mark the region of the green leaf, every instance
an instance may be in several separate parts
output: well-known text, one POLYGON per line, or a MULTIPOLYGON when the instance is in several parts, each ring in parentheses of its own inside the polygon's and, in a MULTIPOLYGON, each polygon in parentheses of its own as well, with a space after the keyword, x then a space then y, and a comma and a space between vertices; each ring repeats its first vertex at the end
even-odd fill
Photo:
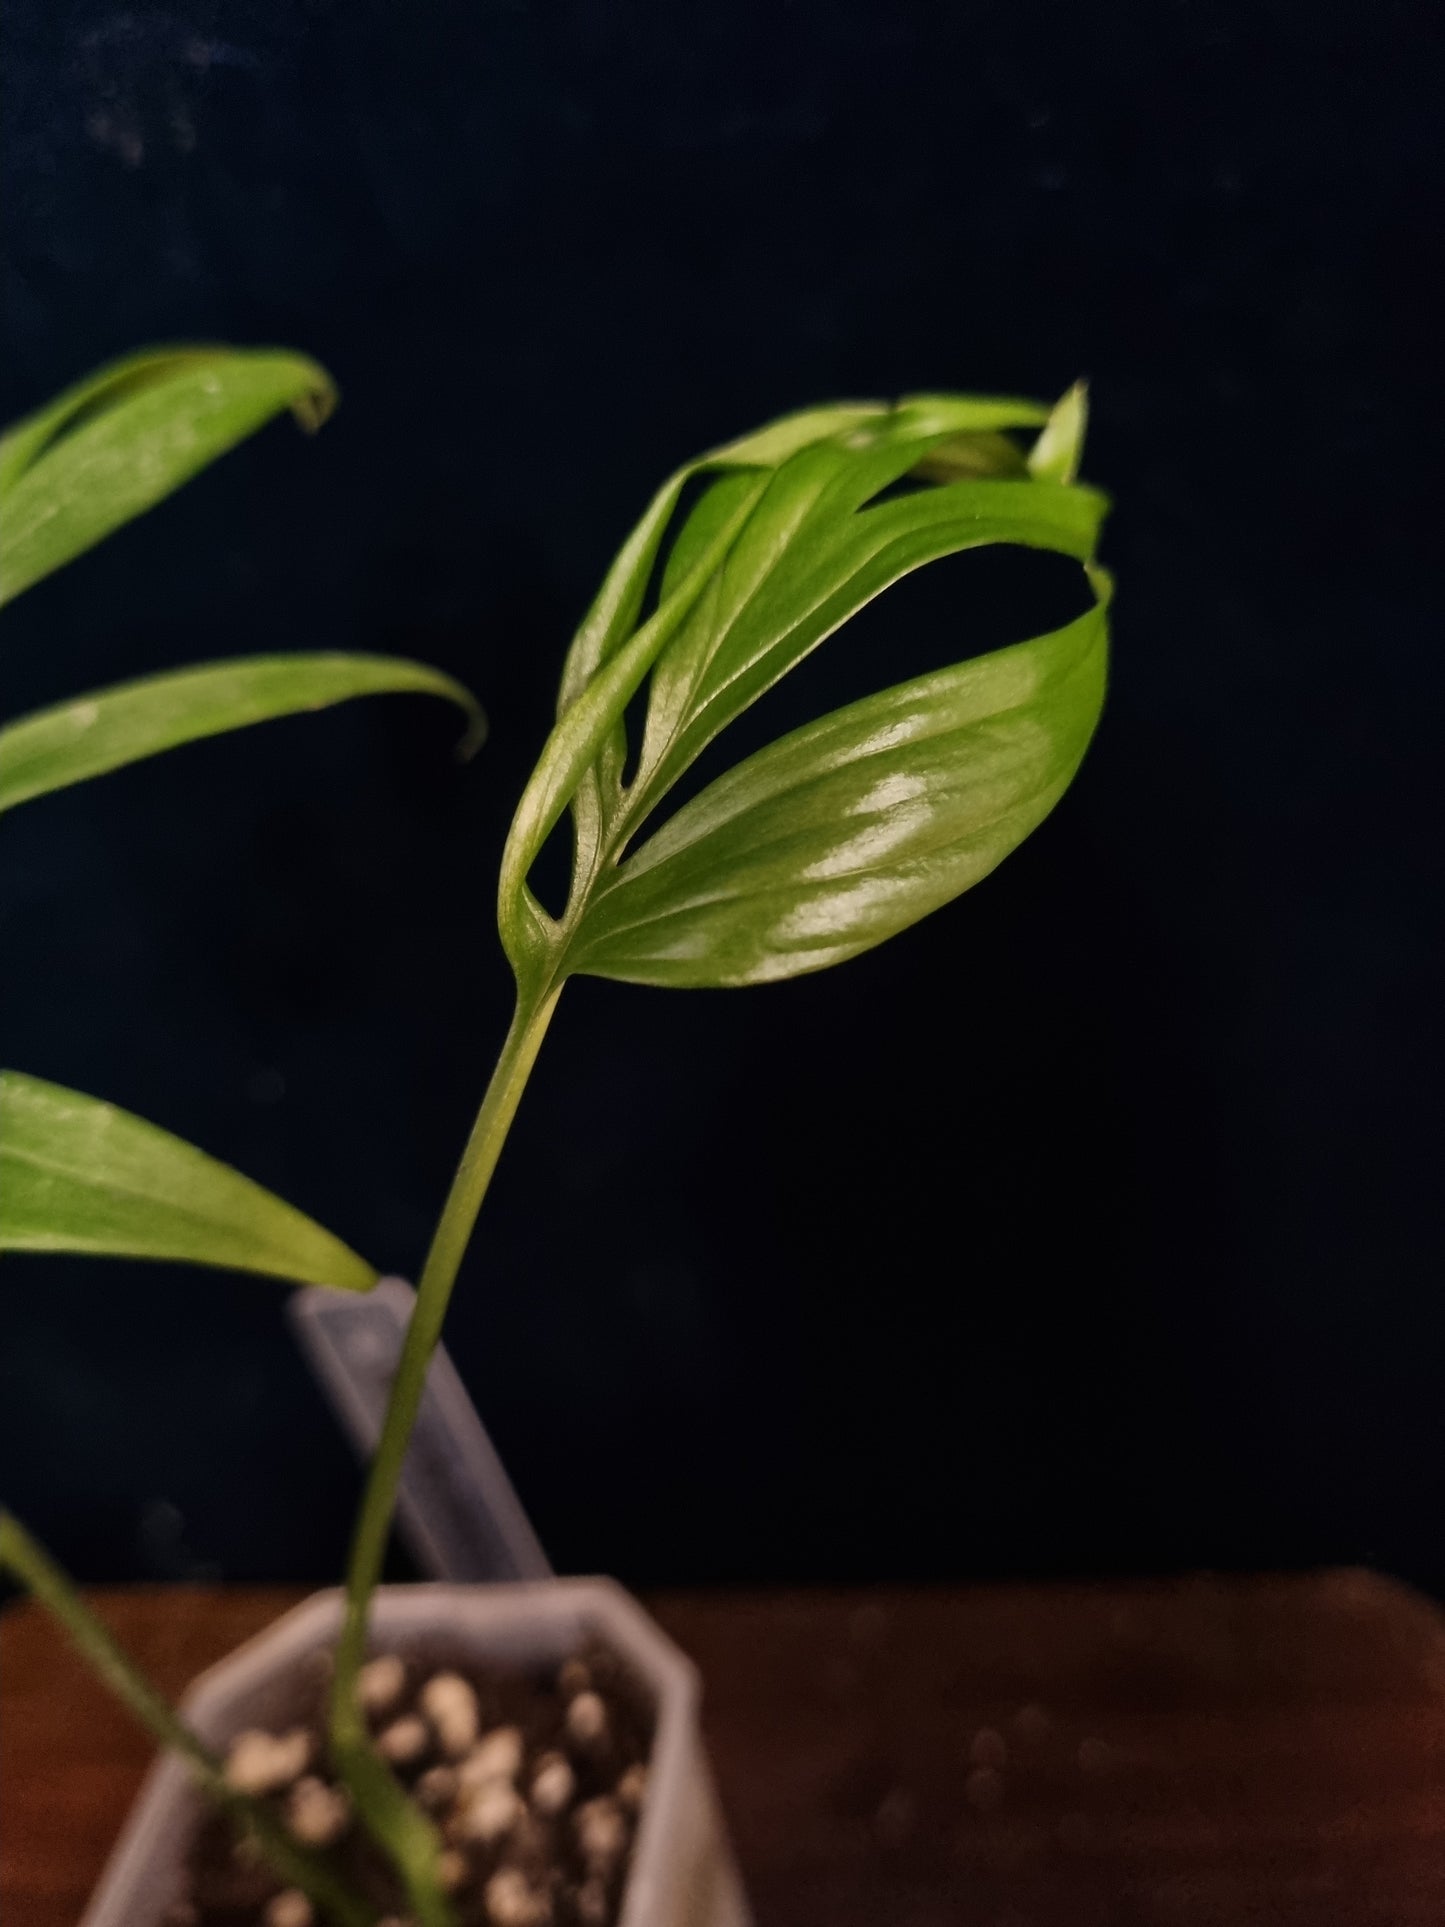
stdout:
POLYGON ((597 889, 567 957, 569 970, 678 987, 732 986, 781 979, 837 963, 884 940, 969 888, 1000 863, 1048 813, 1070 783, 1096 725, 1104 694, 1107 646, 1104 601, 1062 630, 892 688, 792 733, 738 765, 687 804, 597 889))
POLYGON ((438 695, 457 703, 471 720, 463 748, 475 747, 486 731, 483 715, 469 692, 451 678, 416 662, 384 656, 300 654, 256 657, 220 662, 147 678, 95 692, 30 715, 0 730, 0 811, 40 794, 85 780, 178 745, 284 715, 318 709, 356 696, 408 691, 438 695))
POLYGON ((143 1119, 93 1097, 15 1072, 0 1072, 0 1250, 55 1251, 174 1260, 253 1272, 301 1283, 365 1291, 377 1282, 373 1268, 321 1226, 241 1174, 143 1119))
POLYGON ((1049 411, 1034 402, 969 396, 916 396, 897 404, 847 403, 786 418, 680 469, 664 486, 625 546, 569 653, 555 727, 519 806, 504 857, 499 903, 501 935, 519 975, 540 979, 552 969, 588 896, 663 796, 714 737, 871 597, 921 563, 983 543, 1013 540, 1088 559, 1107 504, 1095 491, 1030 481, 1021 451, 1001 441, 1004 431, 1043 424, 1049 411), (546 915, 526 885, 527 874, 551 829, 570 802, 576 823, 573 889, 562 923, 546 915), (637 774, 624 791, 624 710, 650 673, 651 682, 637 774), (672 526, 687 480, 700 473, 716 475, 674 531, 672 526), (926 487, 932 462, 948 474, 983 469, 988 477, 926 487), (672 538, 652 614, 639 622, 662 548, 672 538), (898 498, 885 492, 912 477, 918 486, 898 498))
POLYGON ((217 351, 207 347, 168 346, 137 351, 90 374, 29 416, 7 428, 0 436, 0 488, 9 487, 34 461, 39 452, 88 411, 100 409, 171 374, 188 362, 200 363, 217 351))
POLYGON ((320 365, 293 352, 204 346, 146 350, 97 372, 0 436, 0 602, 8 601, 165 497, 208 464, 288 407, 308 431, 320 426, 335 405, 335 386, 320 365))

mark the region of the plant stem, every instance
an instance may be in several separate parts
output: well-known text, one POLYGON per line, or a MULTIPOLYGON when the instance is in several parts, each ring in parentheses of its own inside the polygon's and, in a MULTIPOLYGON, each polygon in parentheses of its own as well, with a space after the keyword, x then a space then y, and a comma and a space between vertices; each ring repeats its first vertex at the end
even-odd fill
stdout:
POLYGON ((376 1912, 350 1892, 326 1863, 294 1842, 267 1806, 239 1794, 227 1784, 221 1761, 208 1749, 123 1651, 54 1561, 11 1515, 0 1510, 0 1571, 8 1571, 60 1625, 103 1683, 161 1743, 177 1752, 208 1795, 228 1811, 243 1830, 249 1831, 279 1877, 303 1891, 340 1927, 374 1927, 376 1912))
POLYGON ((358 1516, 348 1563, 345 1616, 337 1650, 330 1708, 331 1740, 336 1762, 363 1815, 398 1867, 422 1927, 449 1927, 452 1912, 436 1880, 438 1836, 430 1820, 409 1800, 372 1746, 357 1697, 357 1678, 365 1656, 369 1608, 389 1539, 399 1483, 431 1359, 439 1340, 456 1277, 493 1172, 560 993, 560 984, 530 998, 521 997, 436 1228, 420 1281, 358 1516))

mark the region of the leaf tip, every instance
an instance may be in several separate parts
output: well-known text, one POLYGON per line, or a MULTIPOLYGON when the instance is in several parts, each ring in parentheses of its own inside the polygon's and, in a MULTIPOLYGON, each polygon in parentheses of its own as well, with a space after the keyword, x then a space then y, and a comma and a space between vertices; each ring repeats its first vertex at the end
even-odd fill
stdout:
POLYGON ((381 1281, 382 1274, 356 1253, 350 1251, 350 1255, 356 1262, 345 1278, 339 1277, 334 1281, 336 1288, 360 1295, 369 1294, 381 1281))
POLYGON ((317 363, 307 360, 300 364, 305 376, 305 384, 290 402, 292 415, 302 432, 313 436, 334 414, 340 399, 339 389, 330 374, 317 363))
POLYGON ((455 757, 458 763, 469 762, 486 742, 489 734, 489 721, 481 706, 469 701, 466 712, 468 719, 466 727, 456 746, 455 757))
POLYGON ((1054 406, 1027 459, 1028 469, 1035 479, 1070 485, 1077 479, 1088 422, 1089 389, 1087 380, 1081 377, 1065 393, 1054 406))

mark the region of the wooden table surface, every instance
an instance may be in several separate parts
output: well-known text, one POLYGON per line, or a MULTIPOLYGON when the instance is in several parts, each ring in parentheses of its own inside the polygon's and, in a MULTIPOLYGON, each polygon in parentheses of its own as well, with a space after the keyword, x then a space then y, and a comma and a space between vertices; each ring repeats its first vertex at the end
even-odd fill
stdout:
MULTIPOLYGON (((651 1595, 645 1603, 704 1671, 708 1736, 725 1806, 760 1927, 1438 1927, 1445 1922, 1445 1620, 1416 1594, 1370 1575, 1342 1572, 1303 1577, 1136 1585, 651 1595)), ((0 1621, 0 1920, 8 1927, 73 1927, 147 1761, 147 1745, 29 1606, 0 1621)), ((95 1600, 128 1647, 173 1691, 296 1599, 294 1591, 175 1589, 102 1591, 95 1600)))

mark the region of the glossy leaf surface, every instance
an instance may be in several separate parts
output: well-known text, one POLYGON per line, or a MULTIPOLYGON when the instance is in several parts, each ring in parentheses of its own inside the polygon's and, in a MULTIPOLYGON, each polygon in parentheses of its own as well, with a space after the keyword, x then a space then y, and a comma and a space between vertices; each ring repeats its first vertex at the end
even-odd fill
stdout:
MULTIPOLYGON (((501 934, 516 964, 547 951, 553 934, 525 884, 526 872, 569 801, 576 826, 578 883, 604 861, 622 833, 623 711, 656 664, 647 728, 650 743, 657 732, 657 713, 721 627, 719 573, 738 544, 746 548, 741 570, 768 571, 768 543, 807 551, 816 529, 801 523, 809 477, 833 472, 840 484, 818 513, 834 520, 958 437, 1044 422, 1048 412, 1033 402, 989 398, 921 396, 896 405, 849 403, 811 409, 768 425, 678 470, 659 491, 618 557, 567 656, 559 699, 559 720, 522 798, 504 854, 500 901, 501 934), (677 531, 654 614, 636 627, 657 559, 687 483, 696 475, 723 471, 677 531)), ((817 628, 737 703, 736 713, 818 642, 826 628, 817 628)), ((634 823, 679 773, 676 767, 665 782, 656 778, 629 799, 634 823)), ((729 717, 718 708, 702 738, 709 740, 729 717)), ((739 568, 728 583, 736 611, 739 568)), ((673 758, 680 769, 703 745, 673 758)))
POLYGON ((986 876, 1049 813, 1078 768, 1101 709, 1107 660, 1103 605, 1058 632, 885 691, 798 730, 744 761, 685 806, 597 889, 568 962, 577 971, 675 987, 750 985, 842 962, 918 920, 986 876))
POLYGON ((351 698, 377 693, 419 692, 444 697, 458 704, 470 718, 465 747, 479 743, 486 727, 474 698, 454 680, 419 663, 392 657, 296 654, 245 658, 137 680, 66 701, 0 728, 0 811, 41 794, 94 777, 176 746, 284 715, 317 709, 351 698))
POLYGON ((0 436, 0 603, 11 599, 167 496, 205 466, 288 408, 307 430, 320 426, 335 404, 335 386, 319 364, 288 351, 182 347, 150 350, 128 357, 86 379, 0 436))
POLYGON ((0 1250, 57 1251, 182 1261, 264 1274, 293 1282, 367 1291, 378 1280, 374 1269, 322 1226, 233 1169, 139 1117, 81 1093, 12 1071, 0 1072, 0 1250))
POLYGON ((716 451, 670 477, 623 549, 567 658, 556 724, 517 813, 504 859, 498 921, 520 980, 541 985, 577 971, 694 986, 759 982, 822 967, 877 943, 987 874, 1048 812, 1075 772, 1099 715, 1105 678, 1107 578, 1092 565, 1107 500, 1075 481, 1085 420, 1082 389, 1071 390, 1054 411, 1020 400, 938 395, 808 410, 716 451), (1084 564, 1096 604, 1067 628, 873 697, 772 745, 711 786, 646 842, 647 818, 719 733, 862 607, 916 567, 966 549, 999 542, 1052 550, 1084 564), (567 805, 575 819, 574 880, 563 917, 550 918, 526 886, 527 871, 567 805), (624 711, 646 683, 646 713, 629 782, 624 711), (1012 437, 1023 428, 1043 429, 1029 451, 1012 437), (686 485, 698 477, 704 486, 684 510, 686 485))

